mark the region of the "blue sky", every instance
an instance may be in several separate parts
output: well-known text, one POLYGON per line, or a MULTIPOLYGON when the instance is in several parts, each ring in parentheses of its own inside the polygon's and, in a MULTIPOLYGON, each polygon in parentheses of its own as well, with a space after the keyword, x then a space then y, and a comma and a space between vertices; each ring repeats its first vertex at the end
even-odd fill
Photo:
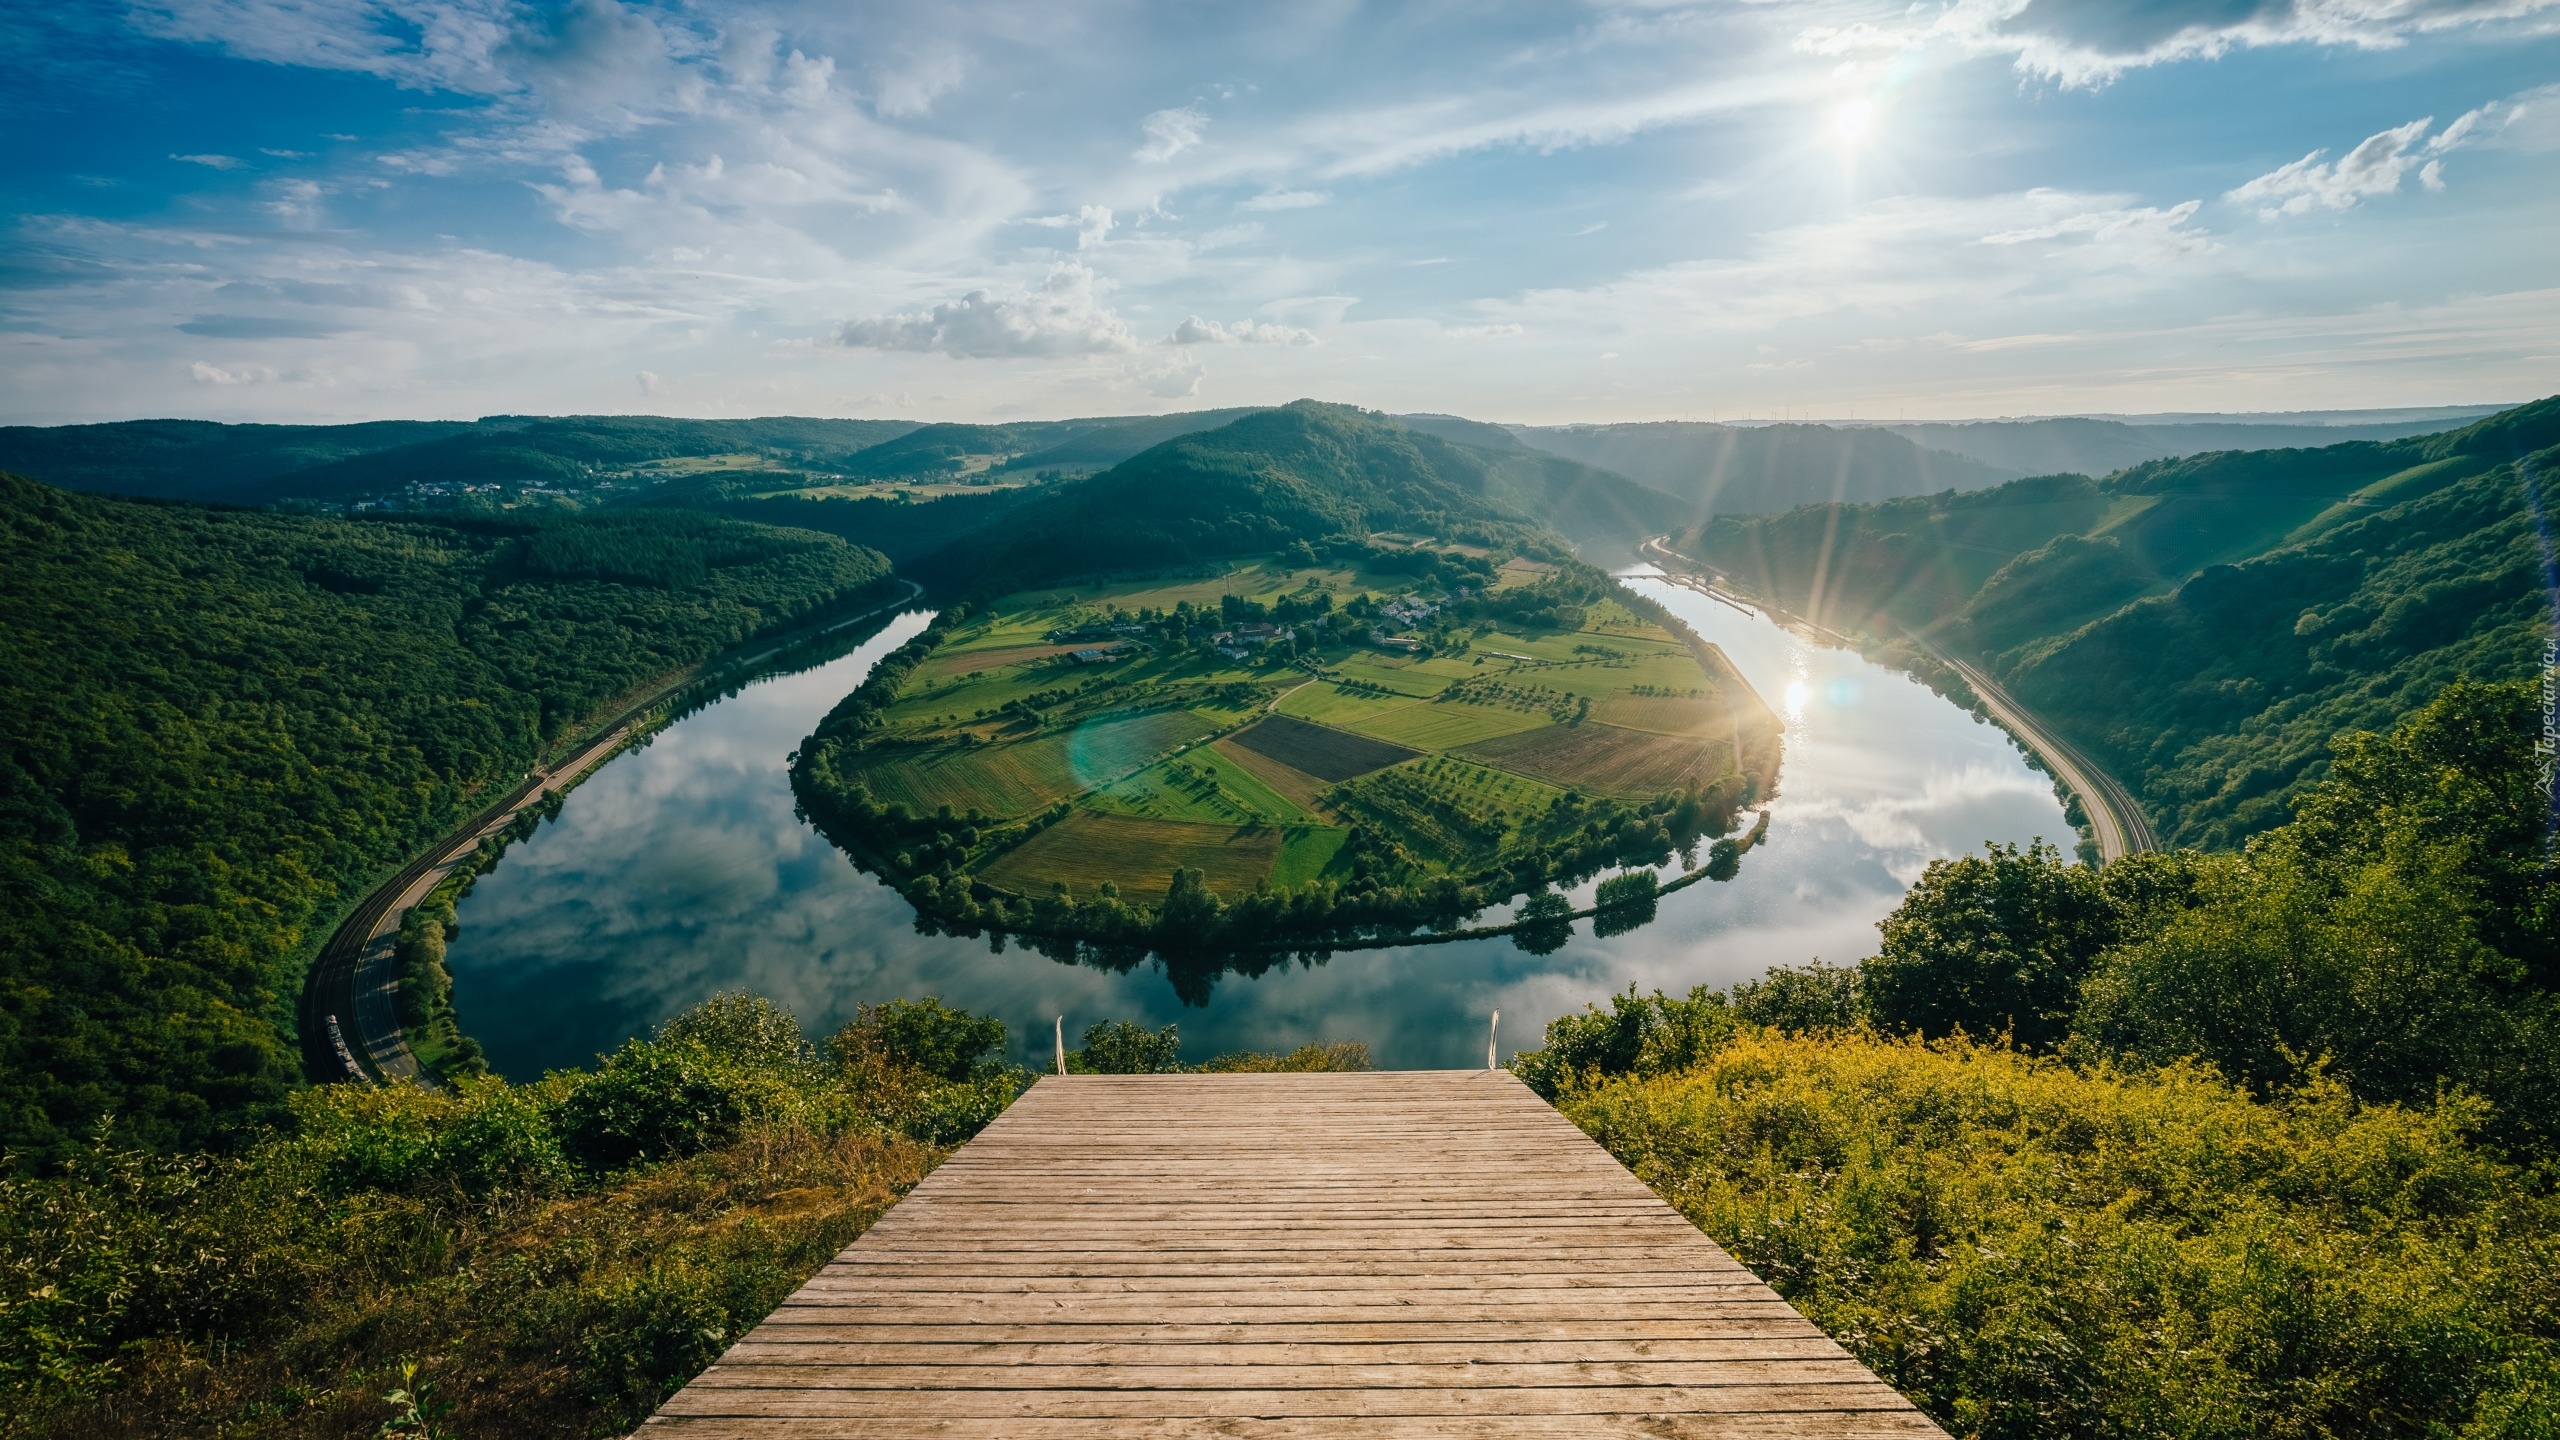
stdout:
POLYGON ((153 0, 0 16, 12 58, 0 287, 0 421, 35 423, 157 415, 297 421, 532 412, 877 415, 950 420, 1135 412, 1317 398, 1518 421, 2302 409, 2516 401, 2560 387, 2560 0, 1958 0, 1942 4, 678 4, 485 0, 153 0))

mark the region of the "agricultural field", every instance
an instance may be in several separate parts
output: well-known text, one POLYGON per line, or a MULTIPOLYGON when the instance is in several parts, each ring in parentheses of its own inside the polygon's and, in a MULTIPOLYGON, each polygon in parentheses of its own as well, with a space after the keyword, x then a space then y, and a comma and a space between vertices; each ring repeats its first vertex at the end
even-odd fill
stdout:
POLYGON ((1552 726, 1474 744, 1456 752, 1483 763, 1560 784, 1610 794, 1634 796, 1705 787, 1732 764, 1730 743, 1624 729, 1594 721, 1575 726, 1552 726))
MULTIPOLYGON (((877 804, 953 827, 942 839, 880 847, 1001 897, 1096 896, 1106 880, 1130 903, 1155 904, 1185 866, 1223 897, 1365 876, 1489 875, 1589 833, 1592 812, 1665 815, 1682 795, 1701 795, 1710 811, 1766 789, 1775 742, 1741 745, 1755 773, 1737 774, 1740 737, 1777 731, 1764 706, 1709 647, 1696 648, 1612 599, 1556 609, 1480 608, 1403 576, 1263 561, 1109 585, 1064 586, 1013 595, 953 621, 879 702, 880 728, 835 765, 877 804), (1575 629, 1529 629, 1475 617, 1502 614, 1579 616, 1575 629), (1429 614, 1387 602, 1415 594, 1442 607, 1429 614), (1418 637, 1401 650, 1376 639, 1387 632, 1418 637)), ((1499 576, 1533 584, 1555 572, 1532 565, 1499 576)))
POLYGON ((1162 899, 1176 867, 1201 868, 1211 889, 1230 894, 1249 892, 1271 873, 1287 838, 1282 827, 1266 825, 1239 826, 1146 818, 1079 809, 1000 857, 981 873, 987 882, 1022 894, 1041 895, 1063 882, 1079 898, 1096 894, 1103 883, 1112 882, 1122 896, 1134 902, 1153 903, 1162 899))

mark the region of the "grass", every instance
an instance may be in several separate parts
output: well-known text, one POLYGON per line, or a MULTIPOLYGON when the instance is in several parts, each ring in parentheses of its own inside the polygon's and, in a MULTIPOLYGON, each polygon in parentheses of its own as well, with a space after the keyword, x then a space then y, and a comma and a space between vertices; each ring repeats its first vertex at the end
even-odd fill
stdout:
POLYGON ((1555 726, 1469 745, 1461 753, 1488 764, 1558 784, 1611 794, 1642 796, 1708 785, 1730 765, 1729 744, 1627 730, 1594 721, 1575 726, 1555 726))
POLYGON ((1347 831, 1333 827, 1292 827, 1285 837, 1270 878, 1274 888, 1292 888, 1305 885, 1323 876, 1341 850, 1348 837, 1347 831))
POLYGON ((1731 727, 1731 717, 1723 707, 1701 698, 1660 696, 1615 695, 1595 705, 1591 718, 1614 726, 1664 735, 1713 738, 1725 736, 1731 727))
POLYGON ((948 803, 957 814, 975 808, 985 815, 1009 817, 1026 814, 1120 776, 1174 747, 1211 732, 1212 722, 1184 709, 1102 721, 1062 734, 1023 741, 968 748, 938 749, 923 753, 890 752, 857 772, 881 802, 902 801, 922 815, 948 803))
POLYGON ((1390 712, 1418 702, 1418 697, 1402 690, 1382 695, 1364 693, 1348 689, 1329 681, 1320 681, 1299 687, 1280 701, 1278 713, 1336 726, 1353 726, 1364 717, 1390 712))
POLYGON ((1423 750, 1444 750, 1550 724, 1549 716, 1506 707, 1495 707, 1459 702, 1423 702, 1358 718, 1346 726, 1360 733, 1423 750))
POLYGON ((1210 888, 1228 896, 1249 893, 1272 871, 1285 837, 1281 827, 1266 825, 1243 826, 1162 820, 1080 809, 1005 854, 980 873, 987 882, 1022 894, 1048 894, 1053 882, 1065 882, 1078 896, 1090 896, 1106 881, 1116 884, 1124 898, 1149 904, 1162 900, 1176 867, 1201 868, 1210 888))
POLYGON ((1108 788, 1093 792, 1086 802, 1095 808, 1122 814, 1214 823, 1304 823, 1314 818, 1305 809, 1223 753, 1217 745, 1193 747, 1182 754, 1156 762, 1108 788))

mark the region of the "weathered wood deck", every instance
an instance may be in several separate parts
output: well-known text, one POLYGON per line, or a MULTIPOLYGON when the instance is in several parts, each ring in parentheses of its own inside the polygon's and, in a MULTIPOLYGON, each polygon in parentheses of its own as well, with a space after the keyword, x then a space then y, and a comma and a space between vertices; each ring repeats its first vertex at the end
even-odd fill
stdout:
POLYGON ((1369 1436, 1927 1437, 1941 1432, 1507 1072, 1045 1078, 643 1427, 650 1440, 869 1440, 881 1437, 1369 1436))

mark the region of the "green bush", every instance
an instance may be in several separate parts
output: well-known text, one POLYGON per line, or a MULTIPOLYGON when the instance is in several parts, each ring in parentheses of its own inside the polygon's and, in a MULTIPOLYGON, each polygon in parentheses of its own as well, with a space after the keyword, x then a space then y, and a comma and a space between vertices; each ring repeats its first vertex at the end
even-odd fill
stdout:
POLYGON ((876 1006, 858 1006, 856 1016, 829 1043, 840 1063, 850 1063, 855 1057, 875 1054, 893 1064, 910 1067, 941 1080, 956 1083, 982 1079, 1000 1070, 1008 1031, 1001 1021, 944 1006, 938 998, 928 997, 920 1001, 892 1000, 876 1006))
POLYGON ((1068 1053, 1067 1063, 1070 1073, 1103 1074, 1139 1074, 1168 1073, 1180 1070, 1178 1036, 1174 1024, 1156 1032, 1130 1021, 1106 1021, 1087 1028, 1082 1037, 1082 1048, 1068 1053))
POLYGON ((632 1042, 608 1057, 598 1071, 579 1082, 559 1107, 556 1121, 568 1157, 594 1173, 608 1173, 639 1162, 682 1158, 731 1141, 758 1107, 759 1089, 736 1065, 697 1045, 632 1042))
POLYGON ((1517 1053, 1509 1068, 1541 1095, 1553 1100, 1568 1091, 1613 1077, 1664 1073, 1695 1064, 1712 1054, 1735 1032, 1736 1024, 1724 996, 1698 986, 1686 999, 1674 999, 1659 991, 1644 997, 1631 985, 1626 994, 1613 996, 1609 1011, 1588 1005, 1582 1013, 1562 1015, 1548 1025, 1543 1048, 1517 1053))

